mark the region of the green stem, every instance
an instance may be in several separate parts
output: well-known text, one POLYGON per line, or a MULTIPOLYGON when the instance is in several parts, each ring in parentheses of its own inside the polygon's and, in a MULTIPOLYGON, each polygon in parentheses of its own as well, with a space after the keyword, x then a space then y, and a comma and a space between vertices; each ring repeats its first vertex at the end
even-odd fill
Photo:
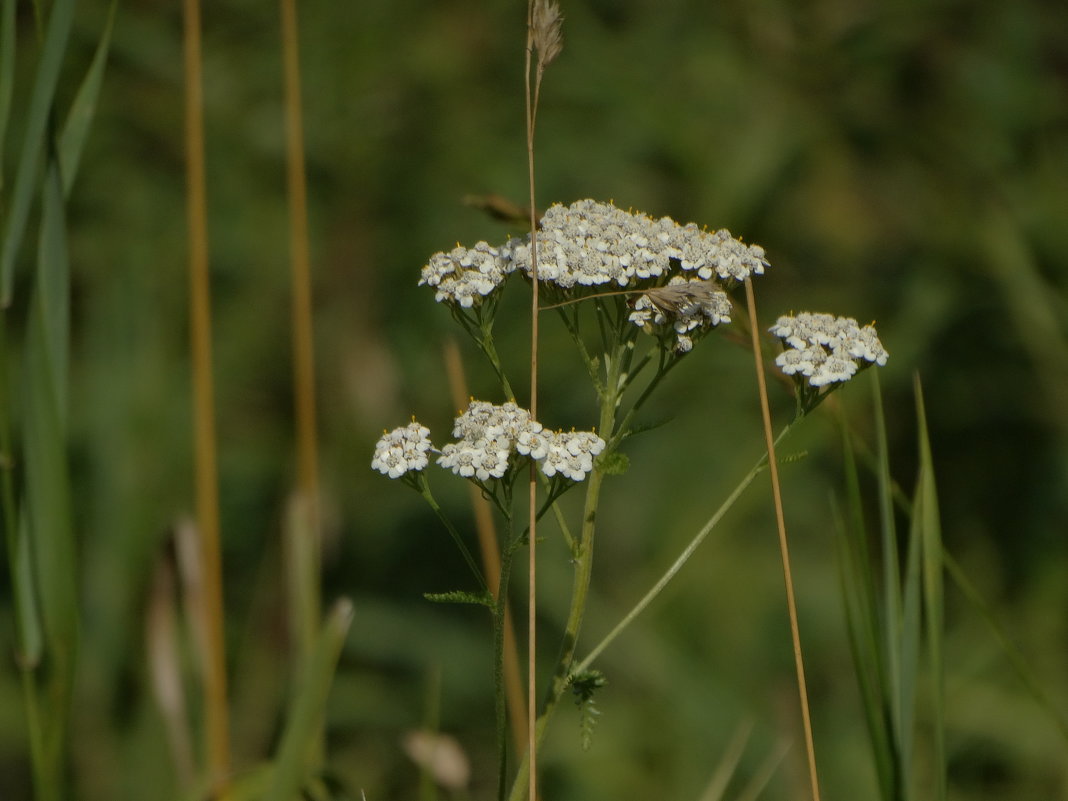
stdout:
MULTIPOLYGON (((599 498, 605 474, 596 464, 589 477, 579 540, 573 552, 574 572, 570 607, 556 667, 548 689, 542 710, 535 724, 535 745, 540 744, 557 705, 567 687, 572 673, 571 669, 586 604, 592 570, 593 547, 599 498)), ((618 347, 606 364, 606 381, 605 392, 601 398, 599 429, 606 438, 614 431, 619 389, 619 371, 622 347, 618 347)), ((526 797, 530 765, 527 757, 520 764, 508 801, 520 801, 526 797)))
MULTIPOLYGON (((654 600, 688 560, 756 477, 768 465, 766 452, 758 461, 706 523, 697 533, 675 561, 647 593, 620 621, 598 645, 580 662, 572 668, 571 673, 576 674, 587 670, 593 662, 624 629, 654 600)), ((787 426, 779 435, 775 441, 777 445, 787 434, 792 426, 787 426)))
POLYGON ((481 336, 478 337, 478 344, 490 362, 501 383, 503 390, 507 398, 514 398, 515 396, 496 349, 492 332, 488 325, 483 325, 481 329, 481 336))
POLYGON ((428 482, 422 472, 418 472, 415 485, 423 497, 445 527, 460 551, 465 561, 479 583, 480 589, 484 592, 488 591, 486 582, 473 556, 455 527, 442 510, 431 493, 428 482))

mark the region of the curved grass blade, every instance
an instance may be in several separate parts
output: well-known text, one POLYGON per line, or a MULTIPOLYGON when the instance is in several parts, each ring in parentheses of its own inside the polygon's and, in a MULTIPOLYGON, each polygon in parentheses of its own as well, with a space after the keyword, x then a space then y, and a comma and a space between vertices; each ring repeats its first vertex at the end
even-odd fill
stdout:
POLYGON ((848 636, 872 747, 881 799, 893 799, 897 766, 892 740, 888 699, 890 694, 885 653, 885 641, 881 635, 878 589, 867 542, 868 534, 865 527, 859 475, 848 425, 843 414, 841 420, 847 513, 834 506, 840 584, 842 589, 848 636))
POLYGON ((25 414, 24 435, 26 486, 25 506, 43 634, 43 659, 48 668, 36 699, 41 722, 42 750, 36 755, 34 768, 39 799, 61 798, 68 720, 73 689, 78 633, 78 607, 75 555, 69 481, 66 459, 66 399, 68 308, 68 268, 61 182, 56 162, 51 160, 44 184, 44 206, 38 264, 38 278, 30 312, 24 367, 25 414))
POLYGON ((353 607, 350 600, 343 598, 335 603, 320 633, 306 671, 299 679, 301 684, 295 691, 288 715, 288 721, 274 761, 270 790, 264 797, 265 801, 288 801, 297 797, 307 777, 309 756, 314 754, 328 695, 339 655, 353 617, 353 607))
POLYGON ((944 699, 945 670, 943 654, 943 548, 934 471, 921 384, 917 375, 914 385, 916 399, 920 468, 914 504, 913 521, 919 532, 923 556, 924 614, 926 619, 927 651, 932 688, 930 699, 932 749, 931 763, 935 771, 936 791, 933 797, 937 801, 944 801, 947 793, 944 699))
POLYGON ((64 197, 68 197, 79 165, 81 155, 95 111, 110 48, 111 38, 114 23, 117 0, 112 0, 105 25, 91 64, 73 101, 59 139, 59 157, 63 182, 64 197))
POLYGON ((35 191, 40 159, 45 145, 49 118, 61 65, 65 54, 73 19, 75 0, 56 0, 52 7, 47 27, 42 54, 30 99, 23 142, 17 168, 11 204, 0 244, 0 308, 6 308, 10 303, 17 252, 21 244, 35 191))
MULTIPOLYGON (((0 155, 5 152, 4 146, 8 119, 9 121, 14 81, 14 60, 16 49, 15 32, 15 0, 3 0, 0 4, 0 155)), ((1 201, 4 182, 2 166, 0 161, 0 199, 1 201)))

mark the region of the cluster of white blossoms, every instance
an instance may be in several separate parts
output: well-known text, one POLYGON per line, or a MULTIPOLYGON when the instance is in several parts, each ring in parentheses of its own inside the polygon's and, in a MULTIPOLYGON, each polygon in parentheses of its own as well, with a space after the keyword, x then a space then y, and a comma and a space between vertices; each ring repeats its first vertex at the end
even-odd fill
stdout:
POLYGON ((511 401, 499 406, 487 402, 472 400, 467 409, 455 420, 453 435, 459 441, 445 445, 437 462, 441 466, 451 470, 458 475, 467 478, 474 477, 482 481, 503 476, 520 434, 532 425, 529 413, 511 401))
MULTIPOLYGON (((442 447, 437 463, 462 477, 483 481, 504 476, 514 452, 528 457, 539 463, 544 474, 549 477, 559 474, 573 481, 582 481, 592 469, 594 457, 604 449, 606 443, 594 433, 581 431, 566 433, 545 430, 541 424, 531 419, 529 412, 511 401, 501 405, 472 400, 467 409, 455 420, 453 435, 458 440, 442 447)), ((428 429, 414 421, 408 425, 384 434, 376 445, 371 467, 392 478, 423 469, 428 465, 427 453, 432 449, 428 429)))
MULTIPOLYGON (((555 204, 544 215, 538 235, 539 278, 566 289, 575 285, 594 286, 613 284, 621 288, 631 286, 637 281, 670 276, 678 269, 684 274, 700 279, 742 280, 752 274, 761 274, 768 265, 763 248, 743 244, 724 229, 711 233, 692 223, 681 225, 669 217, 654 219, 644 214, 620 210, 613 205, 585 199, 566 206, 555 204)), ((530 248, 529 239, 512 244, 511 253, 518 267, 530 273, 530 248)))
POLYGON ((671 324, 676 334, 676 351, 687 352, 693 348, 692 331, 703 326, 714 326, 730 321, 731 303, 726 293, 710 280, 690 279, 675 275, 664 287, 652 288, 635 302, 629 320, 639 326, 671 324))
POLYGON ((420 471, 428 465, 428 452, 433 448, 429 436, 429 429, 414 420, 407 425, 386 433, 377 441, 371 467, 392 478, 397 478, 410 471, 420 471))
POLYGON ((783 316, 768 330, 783 341, 787 347, 776 359, 776 363, 786 375, 803 376, 812 387, 820 387, 831 383, 848 381, 861 367, 870 364, 885 365, 888 355, 872 325, 860 327, 854 318, 836 317, 831 314, 802 312, 795 316, 783 316))
POLYGON ((592 469, 594 457, 602 451, 607 443, 593 432, 581 431, 563 432, 545 431, 540 424, 534 422, 529 429, 521 434, 516 446, 518 452, 529 456, 539 463, 544 474, 549 477, 559 474, 575 482, 582 481, 592 469))
MULTIPOLYGON (((680 275, 692 280, 740 281, 753 274, 761 275, 768 264, 763 248, 736 240, 725 228, 711 233, 692 223, 681 225, 668 217, 657 219, 587 199, 566 206, 556 203, 544 214, 538 234, 538 278, 562 288, 613 285, 620 288, 633 287, 636 282, 680 275)), ((531 248, 529 235, 523 239, 510 239, 498 248, 481 241, 472 248, 457 247, 447 253, 436 253, 422 271, 419 284, 436 288, 436 300, 470 308, 492 292, 514 271, 531 272, 531 248)))
POLYGON ((447 253, 440 252, 433 255, 428 263, 422 270, 419 285, 427 285, 436 288, 436 302, 444 301, 466 308, 470 308, 494 291, 514 269, 513 261, 506 256, 513 240, 501 248, 493 247, 483 241, 469 249, 458 245, 447 253))

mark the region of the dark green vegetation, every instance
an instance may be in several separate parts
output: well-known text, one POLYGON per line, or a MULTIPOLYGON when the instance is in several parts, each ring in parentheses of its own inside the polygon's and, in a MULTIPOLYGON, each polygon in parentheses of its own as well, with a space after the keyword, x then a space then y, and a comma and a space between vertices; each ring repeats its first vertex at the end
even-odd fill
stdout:
MULTIPOLYGON (((773 268, 755 284, 766 326, 779 311, 813 309, 875 320, 891 360, 881 372, 893 474, 911 494, 917 464, 912 372, 923 379, 945 544, 994 611, 1064 715, 1068 699, 1068 10, 1050 2, 613 2, 565 3, 565 50, 545 78, 538 128, 540 204, 591 197, 730 230, 765 247, 773 268)), ((416 278, 431 252, 509 233, 460 201, 469 193, 526 197, 522 102, 522 3, 487 2, 312 3, 300 8, 326 530, 324 600, 350 595, 355 614, 328 706, 330 769, 370 801, 415 798, 419 778, 399 747, 403 732, 434 716, 472 756, 476 798, 490 798, 493 782, 491 649, 482 609, 428 604, 422 592, 468 589, 466 568, 443 529, 415 495, 369 470, 375 437, 415 413, 441 438, 453 417, 439 345, 459 331, 416 278), (426 699, 440 670, 440 697, 426 699)), ((193 508, 188 341, 180 12, 172 6, 130 1, 119 8, 101 97, 66 211, 72 287, 68 425, 81 637, 71 725, 71 781, 80 799, 155 798, 177 783, 146 671, 144 617, 150 577, 170 527, 193 508)), ((237 0, 204 8, 204 76, 221 496, 235 763, 244 768, 274 751, 287 698, 280 532, 294 472, 281 77, 276 8, 237 0)), ((582 754, 579 713, 566 709, 554 722, 543 760, 546 799, 698 798, 739 727, 756 722, 739 771, 751 775, 784 737, 795 742, 763 797, 800 798, 804 775, 779 558, 766 485, 758 482, 668 590, 595 665, 607 675, 591 750, 582 754)), ((630 471, 606 483, 585 635, 590 646, 640 597, 760 454, 761 439, 750 355, 726 336, 711 336, 674 372, 646 416, 671 422, 629 442, 630 471)), ((838 430, 820 411, 781 450, 809 456, 782 469, 824 797, 874 798, 876 778, 839 595, 831 495, 844 489, 838 430)), ((1032 701, 978 609, 947 579, 944 716, 951 799, 1058 799, 1068 793, 1067 746, 1045 710, 1032 701)), ((0 798, 28 798, 30 775, 7 565, 0 614, 6 657, 0 677, 0 798)), ((595 422, 580 367, 550 318, 543 331, 541 419, 595 422)), ((7 218, 38 45, 32 10, 20 3, 14 109, 4 144, 2 210, 7 218)), ((68 108, 100 38, 106 7, 80 4, 58 87, 57 108, 68 108)), ((546 527, 539 583, 546 629, 561 628, 569 576, 563 544, 546 527)), ((35 206, 5 322, 18 353, 31 309, 29 275, 40 218, 35 206)), ((513 292, 515 326, 497 331, 523 394, 527 298, 513 292)), ((854 439, 873 443, 865 380, 838 395, 858 430, 854 439)), ((432 471, 436 494, 460 518, 468 498, 462 483, 432 471)), ((470 391, 482 396, 496 381, 464 342, 470 391)), ((792 411, 787 392, 772 396, 782 423, 792 411)))

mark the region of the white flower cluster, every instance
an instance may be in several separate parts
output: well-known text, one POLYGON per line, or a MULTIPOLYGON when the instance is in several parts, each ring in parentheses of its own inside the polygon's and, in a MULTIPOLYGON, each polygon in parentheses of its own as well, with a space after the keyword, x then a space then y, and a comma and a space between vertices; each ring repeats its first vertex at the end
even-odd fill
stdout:
MULTIPOLYGON (((690 278, 740 281, 752 274, 762 274, 768 265, 763 248, 734 239, 725 228, 711 234, 692 223, 681 225, 668 217, 655 220, 643 214, 623 211, 615 206, 587 199, 565 206, 556 203, 544 215, 538 235, 538 278, 561 287, 614 285, 625 288, 637 281, 671 275, 677 268, 690 278)), ((508 275, 518 270, 531 274, 530 235, 522 239, 511 239, 500 248, 481 242, 469 249, 458 246, 448 253, 436 253, 422 270, 420 284, 436 287, 436 299, 469 308, 498 287, 508 275)))
POLYGON ((437 462, 441 466, 451 470, 458 475, 467 478, 474 477, 481 481, 502 477, 507 469, 509 458, 513 451, 519 434, 531 425, 530 414, 512 401, 499 406, 483 401, 472 400, 467 410, 455 419, 453 434, 460 441, 445 445, 437 462))
POLYGON ((428 465, 428 452, 433 448, 429 436, 429 429, 414 420, 407 425, 386 433, 376 443, 374 456, 372 462, 372 468, 392 478, 397 478, 410 471, 420 471, 428 465))
MULTIPOLYGON (((612 205, 585 199, 566 206, 555 204, 544 215, 538 235, 539 277, 566 289, 575 285, 596 286, 612 283, 624 288, 639 280, 659 278, 673 273, 673 261, 685 273, 701 279, 713 278, 741 280, 751 274, 761 274, 768 265, 762 247, 745 245, 724 229, 711 234, 692 223, 681 225, 668 217, 654 219, 643 214, 623 211, 612 205)), ((514 258, 520 267, 529 273, 530 247, 527 241, 514 247, 514 258)))
POLYGON ((495 290, 514 269, 514 264, 508 255, 515 240, 511 240, 502 248, 493 247, 483 241, 469 249, 458 245, 448 253, 436 252, 422 270, 419 286, 428 285, 436 288, 436 301, 454 303, 465 308, 471 307, 495 290))
POLYGON ((884 365, 889 355, 880 342, 875 328, 871 325, 860 327, 854 318, 836 317, 830 314, 802 312, 795 316, 781 316, 769 330, 788 346, 776 359, 776 364, 788 375, 799 375, 807 378, 810 386, 819 387, 832 383, 848 381, 858 370, 862 362, 884 365))
POLYGON ((591 432, 560 433, 545 430, 541 424, 531 419, 528 411, 511 401, 499 406, 473 399, 467 410, 456 419, 453 434, 460 441, 446 445, 442 450, 437 463, 463 477, 485 480, 503 477, 513 452, 528 456, 541 464, 542 471, 550 477, 558 473, 574 481, 581 481, 592 468, 594 457, 604 449, 605 442, 591 432))
POLYGON ((521 434, 516 446, 519 453, 526 455, 541 463, 541 469, 546 476, 551 477, 558 473, 575 482, 582 481, 593 468, 593 458, 603 450, 606 442, 592 432, 574 431, 568 433, 548 431, 544 430, 541 425, 535 422, 529 429, 521 434))
POLYGON ((712 281, 675 276, 665 286, 651 289, 637 300, 629 317, 630 321, 639 326, 671 324, 676 333, 676 350, 683 353, 690 351, 693 346, 692 331, 703 326, 713 326, 730 321, 731 303, 726 293, 712 281))
MULTIPOLYGON (((444 446, 436 463, 460 476, 484 481, 502 477, 507 471, 511 454, 518 453, 539 462, 543 473, 549 477, 559 474, 575 482, 582 481, 592 469, 594 457, 604 449, 606 442, 592 432, 574 431, 568 433, 545 430, 541 424, 531 419, 529 412, 513 402, 497 405, 473 399, 467 409, 455 420, 453 435, 458 441, 444 446)), ((371 467, 392 478, 423 470, 428 465, 428 453, 433 449, 427 428, 414 420, 409 424, 386 433, 377 441, 371 467)))

